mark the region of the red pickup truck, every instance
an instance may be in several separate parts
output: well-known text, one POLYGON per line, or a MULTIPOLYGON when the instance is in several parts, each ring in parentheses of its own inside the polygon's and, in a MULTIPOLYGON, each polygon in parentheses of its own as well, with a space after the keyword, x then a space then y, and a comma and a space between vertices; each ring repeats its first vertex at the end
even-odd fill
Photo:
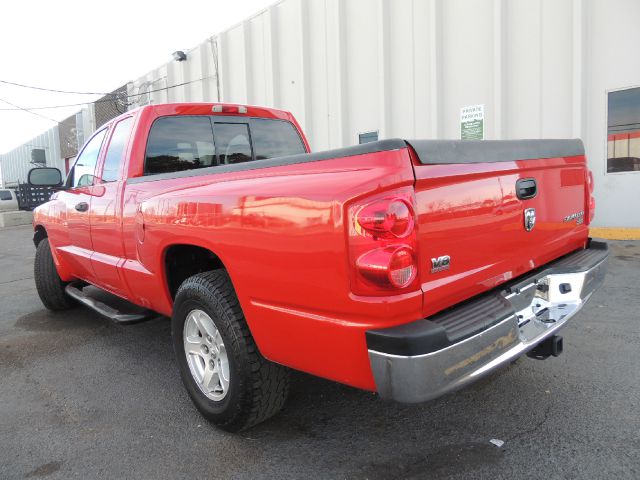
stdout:
POLYGON ((423 402, 465 385, 524 354, 542 359, 562 352, 562 340, 556 333, 584 304, 605 279, 607 245, 588 238, 588 226, 594 214, 593 183, 580 140, 467 141, 390 139, 312 154, 303 133, 290 113, 272 109, 230 104, 169 104, 146 106, 126 113, 100 128, 84 146, 64 183, 58 170, 42 168, 30 171, 30 184, 62 186, 34 215, 35 282, 45 307, 59 311, 81 303, 118 322, 133 322, 157 316, 171 316, 173 342, 183 381, 198 410, 215 424, 229 431, 250 427, 281 409, 288 391, 288 367, 363 389, 400 402, 423 402))

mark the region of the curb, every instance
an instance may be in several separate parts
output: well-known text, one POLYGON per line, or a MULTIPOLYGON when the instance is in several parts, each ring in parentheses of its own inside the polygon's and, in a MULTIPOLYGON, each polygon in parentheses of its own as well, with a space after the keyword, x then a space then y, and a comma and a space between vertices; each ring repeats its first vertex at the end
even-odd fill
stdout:
POLYGON ((640 228, 607 227, 592 227, 590 230, 590 236, 600 238, 611 240, 640 240, 640 228))

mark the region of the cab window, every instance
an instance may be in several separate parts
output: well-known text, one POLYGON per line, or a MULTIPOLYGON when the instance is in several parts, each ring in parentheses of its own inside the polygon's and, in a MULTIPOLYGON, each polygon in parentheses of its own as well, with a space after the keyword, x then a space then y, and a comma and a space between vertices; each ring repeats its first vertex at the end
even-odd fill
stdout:
POLYGON ((71 171, 68 183, 72 187, 84 187, 93 185, 95 180, 95 170, 100 151, 107 129, 103 129, 92 137, 90 141, 86 145, 76 160, 74 167, 71 171))
POLYGON ((150 129, 147 142, 144 170, 144 175, 161 174, 217 166, 231 165, 283 156, 307 153, 300 134, 290 122, 276 119, 249 118, 214 116, 169 116, 156 119, 150 129))
POLYGON ((106 153, 101 178, 103 182, 112 182, 118 180, 119 171, 123 158, 123 153, 130 135, 133 120, 132 116, 117 123, 113 131, 106 153))
POLYGON ((255 156, 257 160, 266 159, 277 157, 307 153, 304 145, 297 131, 293 125, 287 121, 271 119, 256 119, 251 120, 251 135, 255 152, 255 156))
POLYGON ((161 117, 154 122, 149 133, 147 145, 144 171, 145 175, 165 173, 215 166, 215 154, 212 128, 210 119, 205 116, 176 116, 174 117, 161 117))
POLYGON ((217 155, 220 164, 224 165, 241 163, 253 160, 248 124, 242 123, 217 123, 216 121, 214 130, 217 155))

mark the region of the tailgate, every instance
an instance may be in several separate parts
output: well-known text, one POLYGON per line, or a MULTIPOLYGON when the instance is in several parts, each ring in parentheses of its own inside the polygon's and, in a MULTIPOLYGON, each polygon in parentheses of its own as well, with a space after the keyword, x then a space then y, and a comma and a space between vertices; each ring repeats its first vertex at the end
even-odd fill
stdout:
POLYGON ((409 141, 414 150, 415 188, 417 204, 421 285, 424 293, 423 313, 427 316, 541 266, 559 257, 584 246, 588 236, 588 229, 585 224, 586 168, 583 146, 581 140, 524 140, 518 141, 409 141))

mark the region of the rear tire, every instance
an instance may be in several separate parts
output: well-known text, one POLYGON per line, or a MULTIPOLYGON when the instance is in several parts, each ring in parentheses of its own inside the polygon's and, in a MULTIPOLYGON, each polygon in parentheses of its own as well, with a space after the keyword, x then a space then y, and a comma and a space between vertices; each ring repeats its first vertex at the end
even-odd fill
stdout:
POLYGON ((229 276, 223 269, 195 275, 184 281, 176 295, 172 320, 172 338, 183 382, 194 404, 204 417, 220 428, 232 432, 239 431, 255 425, 276 414, 285 403, 289 388, 289 371, 283 367, 268 361, 260 354, 247 325, 229 276))
POLYGON ((47 238, 41 240, 37 247, 34 263, 34 273, 36 288, 42 302, 47 309, 54 311, 59 311, 66 310, 75 306, 75 302, 70 297, 66 295, 65 290, 67 283, 62 281, 58 274, 53 258, 49 242, 47 238))

